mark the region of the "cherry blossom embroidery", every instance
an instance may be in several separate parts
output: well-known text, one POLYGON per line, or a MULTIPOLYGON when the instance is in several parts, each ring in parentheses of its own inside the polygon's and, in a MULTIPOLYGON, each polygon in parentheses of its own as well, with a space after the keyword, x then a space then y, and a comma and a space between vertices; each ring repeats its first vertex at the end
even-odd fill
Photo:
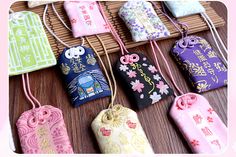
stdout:
POLYGON ((211 108, 210 107, 207 111, 211 114, 212 114, 214 110, 211 108))
POLYGON ((128 78, 133 78, 134 77, 135 78, 137 73, 135 71, 129 70, 129 72, 127 72, 127 75, 130 77, 128 78))
POLYGON ((197 140, 193 140, 192 139, 191 144, 193 147, 199 146, 199 141, 197 140))
POLYGON ((119 68, 121 72, 122 71, 126 72, 129 68, 128 69, 127 65, 125 65, 121 64, 119 68))
POLYGON ((156 87, 160 89, 160 93, 163 94, 163 93, 168 94, 168 89, 169 89, 168 85, 164 84, 164 82, 162 81, 160 81, 159 84, 156 84, 156 87))
POLYGON ((137 92, 141 93, 143 88, 144 88, 144 84, 142 82, 141 84, 139 80, 135 80, 135 82, 132 81, 131 83, 133 91, 139 91, 137 92))
POLYGON ((157 72, 157 68, 156 70, 155 66, 151 65, 149 65, 148 70, 152 72, 150 73, 154 73, 157 72))
POLYGON ((207 117, 207 121, 210 123, 214 122, 213 121, 213 118, 209 117, 207 117))
POLYGON ((193 115, 193 118, 196 124, 201 124, 203 118, 199 115, 197 113, 194 117, 193 115))
POLYGON ((161 77, 157 74, 153 76, 154 79, 158 81, 161 80, 161 77))
POLYGON ((161 99, 161 95, 157 94, 157 92, 153 92, 152 96, 151 94, 150 97, 152 100, 152 104, 159 101, 161 99))
POLYGON ((71 22, 73 24, 75 24, 77 22, 76 19, 72 19, 71 22))

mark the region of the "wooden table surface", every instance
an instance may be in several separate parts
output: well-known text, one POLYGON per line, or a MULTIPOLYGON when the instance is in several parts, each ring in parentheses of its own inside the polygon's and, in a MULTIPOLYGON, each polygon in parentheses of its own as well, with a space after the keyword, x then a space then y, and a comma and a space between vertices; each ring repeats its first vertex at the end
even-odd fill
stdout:
MULTIPOLYGON (((45 105, 52 105, 59 108, 63 111, 65 121, 70 139, 75 153, 100 153, 98 145, 91 129, 90 124, 99 112, 108 106, 109 98, 98 99, 84 104, 77 108, 72 107, 63 82, 61 73, 59 67, 50 68, 30 73, 30 81, 32 92, 41 103, 45 105)), ((153 148, 156 153, 191 153, 191 151, 183 137, 171 119, 167 114, 174 99, 174 95, 160 102, 141 110, 136 109, 135 104, 131 104, 128 93, 126 93, 125 85, 117 78, 118 88, 118 94, 115 102, 131 108, 137 112, 140 121, 153 148)), ((22 153, 16 127, 15 124, 20 115, 25 111, 31 109, 31 105, 26 99, 23 93, 21 80, 21 76, 15 76, 9 78, 9 84, 10 118, 13 134, 14 141, 17 153, 22 153)), ((207 92, 203 94, 209 101, 213 108, 218 114, 225 124, 227 124, 227 86, 219 89, 207 92)), ((169 54, 171 48, 177 38, 175 39, 169 39, 158 42, 161 49, 165 52, 165 56, 181 89, 185 92, 191 91, 189 86, 169 54)), ((216 10, 219 15, 223 17, 226 22, 225 26, 217 29, 225 44, 227 43, 227 10, 224 5, 219 2, 212 2, 212 7, 216 10)), ((141 52, 145 53, 150 58, 152 58, 149 45, 146 45, 131 49, 129 51, 141 52)), ((202 37, 203 37, 210 42, 215 49, 216 48, 210 31, 206 31, 195 34, 202 37)), ((109 54, 113 64, 118 60, 119 53, 109 54)), ((160 58, 161 66, 164 72, 165 67, 161 59, 160 58)), ((105 56, 101 57, 105 60, 105 56)), ((164 73, 167 79, 166 73, 164 73)))

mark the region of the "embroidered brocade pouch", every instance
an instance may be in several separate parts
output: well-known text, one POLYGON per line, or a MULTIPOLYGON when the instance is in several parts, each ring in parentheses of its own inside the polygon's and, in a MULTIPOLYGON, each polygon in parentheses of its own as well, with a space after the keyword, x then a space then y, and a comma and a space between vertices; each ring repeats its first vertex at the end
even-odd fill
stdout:
POLYGON ((201 5, 199 1, 195 0, 178 0, 176 1, 164 1, 164 2, 168 9, 172 14, 173 16, 177 18, 185 16, 187 16, 200 13, 205 12, 205 8, 201 5))
POLYGON ((52 51, 50 44, 47 37, 40 19, 39 15, 32 12, 26 11, 21 11, 23 12, 18 12, 10 14, 9 19, 9 75, 12 76, 34 71, 52 66, 56 65, 56 60, 55 56, 52 51))
POLYGON ((72 29, 73 35, 75 38, 79 37, 92 35, 104 33, 109 32, 109 28, 102 16, 100 12, 96 1, 65 1, 64 3, 64 7, 68 16, 69 17, 72 29))
POLYGON ((150 145, 143 129, 139 121, 136 113, 130 109, 127 108, 120 105, 116 105, 111 109, 106 109, 100 112, 98 116, 94 120, 91 125, 93 131, 95 135, 102 153, 119 154, 128 154, 132 153, 147 154, 152 154, 154 153, 150 145))
POLYGON ((133 41, 137 42, 140 41, 154 40, 160 38, 166 37, 170 35, 170 33, 166 27, 162 22, 158 16, 153 8, 151 3, 144 1, 128 1, 121 7, 119 11, 119 15, 125 23, 131 33, 133 41))
POLYGON ((171 51, 171 54, 176 61, 179 66, 182 70, 184 74, 184 75, 188 76, 188 78, 195 91, 199 93, 203 92, 222 87, 226 85, 227 85, 227 69, 210 45, 206 40, 200 37, 196 36, 190 36, 176 42, 174 46, 171 51))
POLYGON ((73 153, 73 151, 67 132, 62 113, 60 109, 48 105, 44 105, 44 106, 26 111, 21 115, 16 124, 18 131, 18 133, 20 140, 22 151, 26 154, 58 154, 56 153, 62 154, 73 153))
POLYGON ((127 85, 128 91, 131 93, 132 97, 135 101, 135 102, 140 109, 148 106, 157 102, 158 102, 168 96, 172 95, 173 93, 172 89, 171 89, 161 75, 157 70, 154 65, 152 65, 146 56, 142 54, 138 53, 130 53, 127 55, 125 55, 121 57, 116 66, 116 70, 118 74, 123 80, 127 85))
POLYGON ((81 46, 76 46, 78 47, 69 48, 65 48, 61 55, 59 56, 58 60, 58 64, 60 67, 63 74, 65 83, 67 87, 69 95, 70 95, 72 104, 76 107, 89 101, 111 95, 111 92, 106 80, 94 56, 94 53, 92 49, 81 46))
POLYGON ((192 93, 188 93, 183 95, 176 97, 170 111, 170 115, 173 119, 194 153, 221 153, 225 150, 227 143, 227 128, 213 109, 207 100, 202 96, 198 94, 192 93))

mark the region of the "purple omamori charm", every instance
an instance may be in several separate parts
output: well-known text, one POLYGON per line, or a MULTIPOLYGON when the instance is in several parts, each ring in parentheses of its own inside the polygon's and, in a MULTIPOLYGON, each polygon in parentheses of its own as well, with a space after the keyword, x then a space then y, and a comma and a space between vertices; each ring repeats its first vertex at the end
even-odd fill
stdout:
POLYGON ((174 46, 171 51, 171 55, 173 56, 177 63, 184 73, 188 78, 190 82, 193 86, 195 91, 199 93, 203 92, 222 87, 227 85, 227 69, 216 53, 210 45, 206 40, 200 37, 196 36, 188 36, 176 42, 174 46))

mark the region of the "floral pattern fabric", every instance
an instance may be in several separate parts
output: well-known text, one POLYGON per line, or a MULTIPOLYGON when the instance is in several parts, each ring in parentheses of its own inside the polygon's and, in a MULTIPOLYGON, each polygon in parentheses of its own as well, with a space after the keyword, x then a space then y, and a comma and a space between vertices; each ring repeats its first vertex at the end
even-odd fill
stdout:
POLYGON ((200 37, 196 36, 189 36, 176 42, 174 46, 171 51, 171 55, 172 55, 183 72, 185 77, 186 76, 187 76, 190 83, 193 87, 195 91, 199 93, 219 88, 227 85, 227 69, 216 53, 210 45, 206 40, 200 37))
POLYGON ((135 55, 139 58, 136 62, 132 61, 129 63, 125 63, 120 59, 117 64, 116 67, 117 70, 119 75, 126 84, 128 86, 125 86, 131 94, 132 98, 134 98, 135 102, 140 109, 141 109, 155 103, 168 96, 173 94, 173 92, 161 75, 157 70, 154 65, 151 64, 147 58, 147 57, 142 54, 134 53, 128 53, 130 54, 120 57, 122 58, 126 58, 126 59, 135 55))
POLYGON ((212 153, 223 153, 226 147, 227 143, 227 128, 213 109, 207 100, 202 96, 198 94, 192 93, 188 93, 183 95, 176 97, 170 111, 170 115, 173 119, 176 124, 188 143, 190 147, 194 153, 203 153, 207 154, 212 153))
POLYGON ((109 154, 152 154, 154 153, 152 148, 139 121, 136 113, 130 109, 123 107, 120 105, 115 105, 112 109, 108 109, 101 111, 97 117, 94 120, 91 125, 93 131, 97 140, 99 146, 102 153, 109 154))
POLYGON ((64 7, 69 18, 71 25, 74 38, 86 36, 99 34, 104 33, 106 33, 110 31, 109 26, 108 26, 103 18, 102 14, 101 14, 98 6, 96 1, 65 1, 64 3, 64 7))
POLYGON ((119 11, 119 15, 123 20, 130 31, 134 42, 143 41, 152 40, 169 36, 171 34, 170 33, 166 27, 162 22, 158 16, 153 8, 151 3, 144 1, 141 0, 137 1, 129 1, 124 4, 120 9, 119 11))
POLYGON ((197 14, 200 13, 205 12, 205 8, 198 2, 200 1, 194 0, 179 0, 175 1, 165 1, 164 3, 172 14, 174 16, 178 18, 179 17, 188 16, 193 14, 197 14))
POLYGON ((20 140, 22 151, 26 154, 73 154, 73 150, 69 139, 61 110, 52 106, 46 105, 41 107, 29 110, 23 113, 18 120, 16 124, 18 131, 18 133, 20 140))

